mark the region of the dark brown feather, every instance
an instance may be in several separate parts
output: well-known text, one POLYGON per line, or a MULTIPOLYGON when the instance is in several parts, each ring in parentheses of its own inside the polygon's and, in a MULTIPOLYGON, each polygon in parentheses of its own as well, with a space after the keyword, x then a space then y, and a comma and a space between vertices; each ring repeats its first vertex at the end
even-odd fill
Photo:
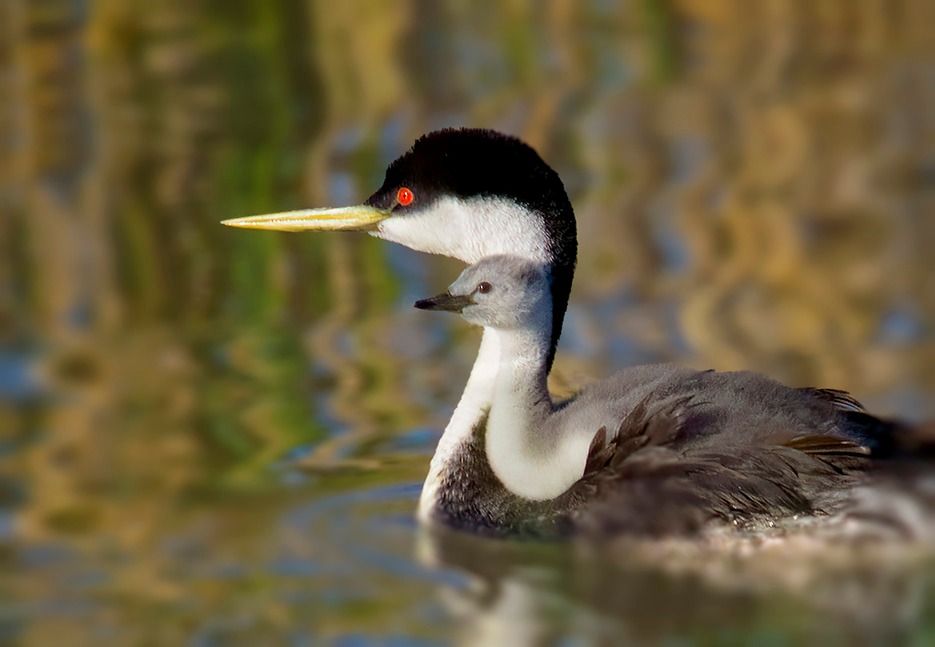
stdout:
POLYGON ((864 412, 865 408, 859 401, 846 391, 835 389, 811 387, 800 388, 799 391, 815 396, 832 404, 838 409, 846 411, 864 412))
POLYGON ((783 443, 783 446, 813 455, 823 454, 828 455, 856 455, 867 456, 871 454, 870 448, 855 442, 837 437, 817 435, 799 436, 783 443))

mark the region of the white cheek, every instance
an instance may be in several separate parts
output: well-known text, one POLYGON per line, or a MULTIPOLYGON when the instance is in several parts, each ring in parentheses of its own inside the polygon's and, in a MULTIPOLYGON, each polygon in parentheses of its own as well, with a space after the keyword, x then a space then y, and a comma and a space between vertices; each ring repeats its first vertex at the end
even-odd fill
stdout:
POLYGON ((547 241, 543 223, 540 216, 508 200, 479 198, 466 200, 450 197, 438 199, 431 209, 391 217, 381 222, 373 235, 409 247, 414 250, 457 258, 471 265, 488 256, 499 254, 517 255, 540 263, 549 263, 547 241))
POLYGON ((481 314, 474 309, 469 308, 462 311, 461 315, 464 320, 471 324, 483 327, 485 323, 481 314))

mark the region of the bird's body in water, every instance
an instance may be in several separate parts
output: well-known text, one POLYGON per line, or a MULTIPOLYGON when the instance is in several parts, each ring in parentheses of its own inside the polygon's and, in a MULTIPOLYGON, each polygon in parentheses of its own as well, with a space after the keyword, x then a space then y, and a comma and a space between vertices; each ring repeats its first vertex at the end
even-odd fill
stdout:
POLYGON ((452 289, 499 264, 499 270, 522 268, 510 284, 526 297, 514 303, 526 318, 519 328, 479 319, 485 329, 477 359, 462 396, 437 446, 419 502, 419 518, 491 535, 593 533, 597 534, 686 535, 717 525, 780 521, 794 516, 844 513, 856 486, 864 482, 882 457, 891 453, 895 428, 869 415, 848 395, 835 390, 789 388, 758 374, 696 371, 670 364, 634 367, 588 389, 571 403, 557 408, 545 388, 568 301, 578 249, 574 213, 558 175, 530 148, 517 139, 487 130, 462 129, 431 132, 388 167, 383 185, 362 206, 298 211, 226 221, 234 227, 286 230, 361 230, 419 251, 450 256, 475 265, 452 289))

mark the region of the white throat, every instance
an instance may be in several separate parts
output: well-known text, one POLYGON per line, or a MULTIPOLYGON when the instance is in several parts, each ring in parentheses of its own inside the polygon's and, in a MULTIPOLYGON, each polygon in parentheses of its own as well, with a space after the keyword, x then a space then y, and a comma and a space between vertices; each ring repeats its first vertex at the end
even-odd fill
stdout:
POLYGON ((431 207, 404 215, 391 217, 379 223, 375 236, 402 244, 414 250, 457 258, 469 264, 473 264, 486 257, 499 254, 513 255, 544 264, 550 261, 547 254, 548 242, 541 216, 509 200, 498 198, 472 198, 440 197, 431 207))

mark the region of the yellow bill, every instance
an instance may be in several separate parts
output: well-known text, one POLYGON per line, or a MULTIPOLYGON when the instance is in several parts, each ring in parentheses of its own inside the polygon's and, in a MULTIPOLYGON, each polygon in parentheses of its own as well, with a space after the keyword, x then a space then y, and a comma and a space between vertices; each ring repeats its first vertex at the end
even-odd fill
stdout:
POLYGON ((373 230, 379 222, 391 216, 390 212, 363 205, 333 208, 307 209, 224 220, 221 224, 232 227, 251 229, 281 231, 364 231, 373 230))

